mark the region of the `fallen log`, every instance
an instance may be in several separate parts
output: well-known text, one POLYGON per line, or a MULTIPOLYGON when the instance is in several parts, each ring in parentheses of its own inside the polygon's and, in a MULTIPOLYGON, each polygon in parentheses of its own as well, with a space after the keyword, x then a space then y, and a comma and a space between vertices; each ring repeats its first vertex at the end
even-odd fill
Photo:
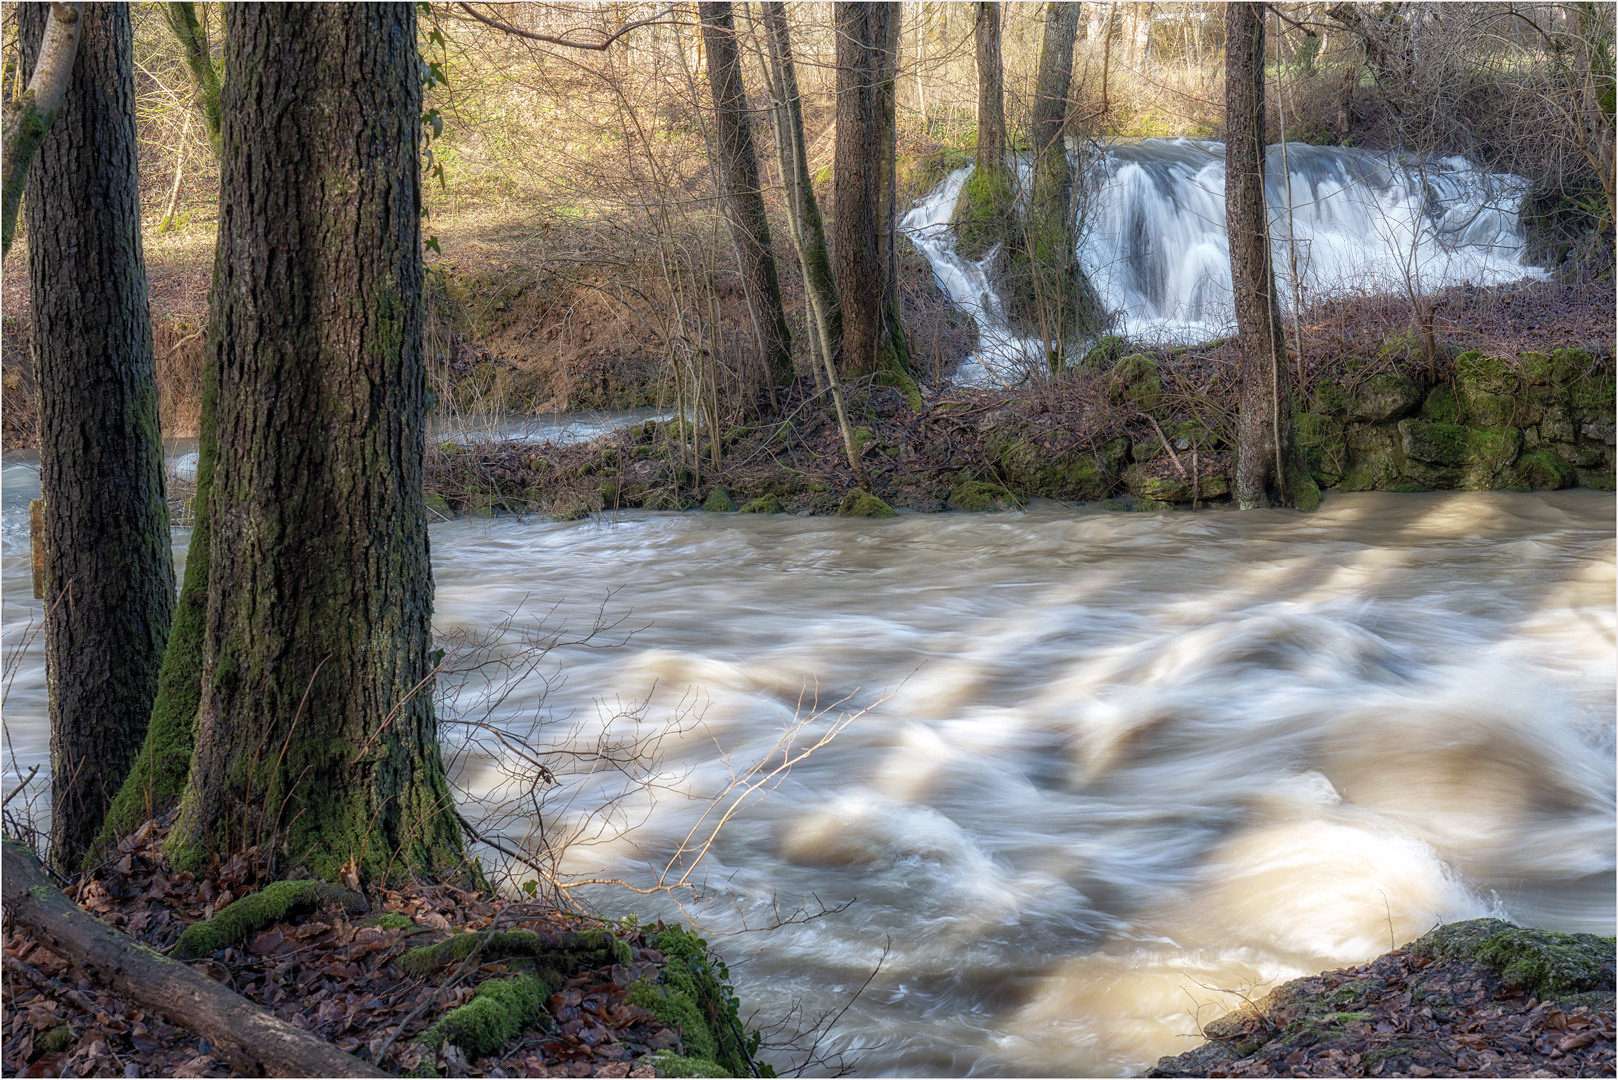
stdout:
POLYGON ((203 1037, 229 1058, 231 1067, 246 1074, 291 1077, 379 1077, 391 1075, 274 1016, 200 972, 156 952, 81 910, 47 879, 37 859, 22 845, 5 835, 0 863, 0 896, 9 928, 25 930, 43 945, 75 965, 99 985, 203 1037))

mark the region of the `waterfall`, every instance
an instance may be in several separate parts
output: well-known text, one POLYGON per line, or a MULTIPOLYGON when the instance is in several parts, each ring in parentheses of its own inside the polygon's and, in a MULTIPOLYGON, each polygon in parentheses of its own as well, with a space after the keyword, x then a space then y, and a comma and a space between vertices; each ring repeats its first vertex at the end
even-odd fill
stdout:
MULTIPOLYGON (((1545 274, 1521 261, 1526 240, 1517 209, 1529 185, 1519 177, 1481 172, 1463 158, 1401 158, 1355 149, 1293 143, 1268 148, 1266 188, 1277 281, 1283 308, 1290 308, 1294 287, 1289 236, 1296 245, 1297 291, 1305 303, 1354 293, 1423 292, 1454 284, 1497 284, 1545 274)), ((1224 336, 1234 330, 1224 206, 1224 145, 1208 141, 1152 139, 1109 147, 1090 176, 1091 192, 1079 243, 1080 259, 1114 318, 1113 330, 1135 340, 1188 343, 1224 336)), ((1017 379, 1043 354, 1038 342, 1012 333, 988 279, 997 251, 976 263, 957 256, 948 224, 970 167, 954 172, 906 215, 900 225, 929 259, 941 288, 979 322, 980 348, 959 373, 963 383, 1017 379)))

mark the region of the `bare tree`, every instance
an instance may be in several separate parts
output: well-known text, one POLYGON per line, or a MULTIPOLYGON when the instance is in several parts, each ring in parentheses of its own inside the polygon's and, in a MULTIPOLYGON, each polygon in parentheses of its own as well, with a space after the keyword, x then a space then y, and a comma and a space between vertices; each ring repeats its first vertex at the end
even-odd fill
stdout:
POLYGON ((1238 323, 1240 400, 1234 494, 1244 510, 1279 504, 1313 510, 1321 498, 1318 489, 1302 467, 1293 432, 1292 406, 1284 336, 1272 266, 1264 185, 1264 4, 1232 1, 1227 7, 1226 132, 1226 214, 1235 309, 1238 323))
POLYGON ((700 2, 699 7, 703 37, 708 53, 708 80, 715 112, 722 181, 731 236, 736 250, 761 356, 772 384, 788 385, 794 377, 791 348, 791 333, 785 317, 768 222, 761 192, 730 2, 700 2))

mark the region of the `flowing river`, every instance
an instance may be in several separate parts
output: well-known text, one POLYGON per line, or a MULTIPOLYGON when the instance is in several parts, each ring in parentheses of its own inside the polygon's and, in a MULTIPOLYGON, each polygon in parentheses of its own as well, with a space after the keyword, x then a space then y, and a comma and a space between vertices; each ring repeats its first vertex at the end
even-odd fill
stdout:
MULTIPOLYGON (((1114 513, 1038 503, 1024 513, 904 515, 892 521, 640 512, 576 522, 463 518, 432 527, 439 631, 490 629, 513 649, 541 622, 580 637, 601 610, 623 621, 588 644, 557 645, 538 668, 477 673, 442 708, 448 720, 490 717, 552 748, 590 750, 604 740, 639 745, 651 786, 586 756, 550 756, 559 782, 544 810, 547 836, 592 819, 564 868, 650 886, 687 836, 706 838, 717 815, 737 806, 694 868, 709 898, 694 906, 603 887, 590 896, 606 913, 698 918, 726 957, 745 1005, 765 1021, 838 1009, 881 967, 820 1048, 844 1051, 861 1075, 1124 1075, 1195 1044, 1195 1027, 1283 979, 1367 959, 1444 921, 1490 913, 1549 928, 1613 933, 1615 855, 1614 495, 1578 490, 1549 493, 1329 494, 1319 512, 1114 513), (780 772, 784 731, 805 747, 849 717, 835 738, 780 772), (842 910, 754 934, 806 900, 842 910)), ((38 487, 26 455, 7 454, 3 476, 7 785, 48 756, 40 651, 19 652, 41 613, 28 585, 26 500, 38 487)), ((461 782, 490 802, 516 798, 498 763, 452 723, 445 727, 461 782)), ((491 829, 515 843, 537 827, 511 802, 491 829)))

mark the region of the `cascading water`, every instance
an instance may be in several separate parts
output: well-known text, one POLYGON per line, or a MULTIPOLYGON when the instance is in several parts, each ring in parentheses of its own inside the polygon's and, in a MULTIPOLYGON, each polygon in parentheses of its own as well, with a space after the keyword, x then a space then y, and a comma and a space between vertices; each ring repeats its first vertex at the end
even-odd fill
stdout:
MULTIPOLYGON (((1277 282, 1285 307, 1292 306, 1294 264, 1297 292, 1305 303, 1350 292, 1426 292, 1455 283, 1494 284, 1544 274, 1521 261, 1526 240, 1517 209, 1527 185, 1517 177, 1479 172, 1459 157, 1402 161, 1365 151, 1294 143, 1269 148, 1266 177, 1277 282)), ((1103 155, 1078 253, 1114 320, 1114 330, 1134 339, 1193 343, 1233 332, 1228 243, 1224 222, 1224 160, 1222 143, 1176 139, 1113 145, 1103 155)), ((1043 353, 1039 343, 1012 333, 988 279, 995 252, 979 263, 957 256, 948 224, 969 168, 956 171, 906 215, 901 226, 930 260, 942 289, 977 318, 982 346, 958 377, 965 382, 1018 378, 1043 353)))

